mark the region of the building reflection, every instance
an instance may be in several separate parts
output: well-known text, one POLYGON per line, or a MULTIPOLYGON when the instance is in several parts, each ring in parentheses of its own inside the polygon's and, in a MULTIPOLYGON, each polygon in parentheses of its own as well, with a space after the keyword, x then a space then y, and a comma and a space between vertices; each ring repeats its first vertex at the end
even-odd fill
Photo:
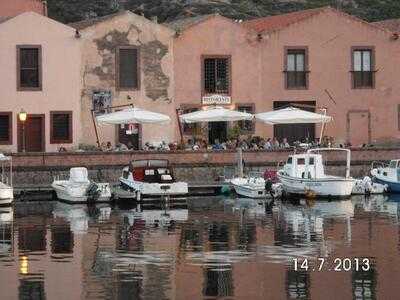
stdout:
POLYGON ((14 245, 13 240, 14 242, 13 227, 13 222, 14 218, 13 213, 13 208, 11 207, 0 208, 0 260, 3 256, 7 257, 13 254, 14 250, 14 245))
POLYGON ((205 296, 205 299, 210 299, 207 297, 232 297, 234 294, 234 290, 233 275, 232 266, 224 266, 220 267, 216 266, 214 267, 204 267, 204 281, 203 296, 205 296))
POLYGON ((52 253, 55 254, 66 254, 73 253, 74 243, 74 236, 73 232, 72 232, 69 224, 64 224, 60 225, 56 224, 58 225, 51 225, 51 245, 52 253))
POLYGON ((46 251, 46 226, 39 224, 25 224, 18 227, 18 247, 20 251, 46 251))
POLYGON ((19 286, 18 290, 19 300, 45 300, 46 298, 44 279, 43 274, 35 274, 28 277, 24 277, 19 280, 19 286))
POLYGON ((377 285, 377 272, 372 265, 368 271, 358 270, 353 270, 352 275, 352 285, 353 299, 362 300, 377 299, 377 295, 376 291, 377 285))
POLYGON ((286 273, 286 290, 288 299, 309 299, 310 293, 309 288, 310 290, 310 281, 311 283, 310 274, 306 271, 301 271, 292 269, 288 269, 286 273))

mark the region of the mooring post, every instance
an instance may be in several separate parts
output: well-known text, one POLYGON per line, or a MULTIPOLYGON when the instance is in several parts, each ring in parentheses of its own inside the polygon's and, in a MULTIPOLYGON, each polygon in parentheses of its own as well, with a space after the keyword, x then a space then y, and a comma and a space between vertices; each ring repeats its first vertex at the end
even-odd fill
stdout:
POLYGON ((238 175, 239 177, 243 177, 243 152, 241 147, 237 148, 237 159, 238 175))

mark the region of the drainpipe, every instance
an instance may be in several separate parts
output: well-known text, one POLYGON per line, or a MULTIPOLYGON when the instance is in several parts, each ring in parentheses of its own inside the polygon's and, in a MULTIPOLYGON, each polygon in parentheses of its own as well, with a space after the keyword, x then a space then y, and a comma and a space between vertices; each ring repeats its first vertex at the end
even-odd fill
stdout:
POLYGON ((43 11, 43 15, 47 17, 48 15, 48 9, 47 0, 42 0, 43 11))

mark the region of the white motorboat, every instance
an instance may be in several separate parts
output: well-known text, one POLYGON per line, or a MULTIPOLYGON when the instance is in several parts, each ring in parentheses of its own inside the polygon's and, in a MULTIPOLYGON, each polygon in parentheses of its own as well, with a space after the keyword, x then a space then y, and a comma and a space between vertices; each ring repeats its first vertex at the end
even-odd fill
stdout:
POLYGON ((186 195, 188 192, 188 184, 185 182, 176 182, 172 171, 167 160, 139 160, 130 162, 130 165, 124 168, 122 177, 119 179, 122 189, 129 190, 136 192, 136 199, 139 200, 143 197, 154 197, 173 196, 186 195))
POLYGON ((85 203, 89 201, 98 202, 105 202, 110 201, 111 197, 111 192, 110 187, 108 183, 97 183, 93 182, 88 179, 88 172, 86 168, 82 167, 76 168, 70 168, 70 175, 68 180, 61 180, 57 178, 53 181, 52 186, 57 195, 58 199, 71 203, 85 203))
POLYGON ((3 155, 5 154, 0 153, 1 174, 0 183, 0 205, 11 205, 13 201, 13 195, 12 176, 13 178, 12 169, 12 161, 11 157, 7 156, 3 155))
POLYGON ((375 163, 372 164, 371 173, 374 182, 386 185, 388 186, 388 192, 393 193, 400 193, 400 160, 391 160, 388 166, 382 164, 374 168, 375 163))
POLYGON ((290 155, 283 169, 279 170, 277 174, 280 181, 282 183, 284 192, 289 195, 296 195, 310 197, 347 197, 351 195, 356 180, 350 176, 350 161, 351 153, 349 149, 335 148, 318 148, 308 150, 306 153, 290 155), (345 177, 334 176, 325 174, 322 155, 316 152, 320 152, 322 151, 345 151, 347 154, 346 173, 345 177))
POLYGON ((386 193, 388 189, 388 185, 374 182, 372 180, 369 176, 366 176, 362 179, 356 179, 355 182, 352 192, 353 195, 362 195, 381 194, 386 193))
POLYGON ((255 173, 249 173, 248 177, 237 177, 230 180, 230 182, 238 195, 250 198, 260 199, 263 198, 275 198, 280 196, 282 192, 281 185, 280 183, 276 184, 268 184, 265 179, 261 176, 255 173))

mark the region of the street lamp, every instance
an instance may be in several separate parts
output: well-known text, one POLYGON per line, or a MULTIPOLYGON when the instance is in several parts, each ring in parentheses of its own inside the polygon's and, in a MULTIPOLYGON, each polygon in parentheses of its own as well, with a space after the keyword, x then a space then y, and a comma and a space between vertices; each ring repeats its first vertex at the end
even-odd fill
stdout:
POLYGON ((27 118, 27 114, 22 108, 20 112, 18 115, 19 119, 22 124, 22 152, 25 152, 25 123, 27 118))

